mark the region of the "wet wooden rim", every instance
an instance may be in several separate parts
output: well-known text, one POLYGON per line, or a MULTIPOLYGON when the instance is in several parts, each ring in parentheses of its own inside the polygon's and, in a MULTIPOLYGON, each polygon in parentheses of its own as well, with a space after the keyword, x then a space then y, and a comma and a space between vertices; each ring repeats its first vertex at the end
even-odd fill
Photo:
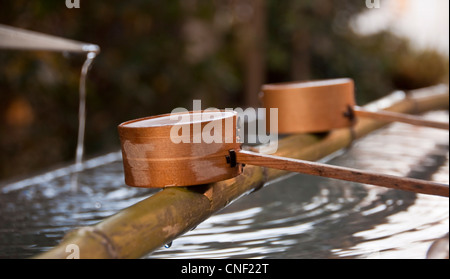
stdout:
POLYGON ((142 118, 125 122, 119 125, 118 128, 122 151, 125 179, 126 185, 140 187, 156 187, 185 186, 203 184, 224 180, 237 176, 242 172, 242 166, 238 164, 231 168, 226 159, 230 149, 239 150, 240 146, 236 136, 237 113, 233 111, 218 110, 214 112, 188 112, 174 113, 142 118), (212 142, 205 141, 207 135, 216 135, 216 140, 212 142), (216 129, 212 127, 222 127, 221 131, 216 129), (171 121, 170 116, 177 117, 171 121), (188 120, 182 123, 183 118, 188 120))
POLYGON ((278 108, 278 130, 276 131, 269 127, 270 131, 282 134, 293 133, 300 133, 323 132, 338 128, 349 127, 354 123, 344 114, 355 105, 354 88, 354 83, 352 79, 346 78, 321 80, 302 82, 295 82, 268 84, 262 86, 261 98, 267 113, 268 119, 270 119, 270 108, 278 108))

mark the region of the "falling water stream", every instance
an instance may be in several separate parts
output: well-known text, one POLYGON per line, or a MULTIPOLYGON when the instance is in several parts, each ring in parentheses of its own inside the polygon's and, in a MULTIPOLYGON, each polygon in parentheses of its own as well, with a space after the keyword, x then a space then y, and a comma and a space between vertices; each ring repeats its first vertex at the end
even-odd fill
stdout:
POLYGON ((84 140, 86 117, 86 77, 93 60, 100 51, 100 47, 98 45, 71 40, 55 36, 33 31, 0 24, 0 48, 19 50, 36 50, 70 52, 88 54, 82 67, 79 86, 79 122, 75 164, 71 181, 72 191, 78 190, 78 176, 83 167, 82 163, 84 150, 84 140))
MULTIPOLYGON (((206 220, 191 231, 149 254, 144 258, 425 258, 432 243, 449 232, 449 199, 324 178, 295 174, 273 182, 258 191, 239 199, 220 212, 206 220)), ((0 258, 27 258, 56 246, 67 232, 79 227, 92 225, 154 194, 159 190, 137 188, 125 186, 120 152, 116 152, 84 161, 78 177, 78 191, 72 191, 71 176, 75 171, 72 165, 0 187, 0 258)), ((377 131, 355 142, 352 148, 327 163, 364 169, 396 175, 407 176, 449 183, 448 131, 413 126, 395 123, 377 131)), ((448 111, 430 112, 424 116, 437 120, 448 121, 448 111)))
POLYGON ((83 168, 84 142, 85 129, 86 119, 86 80, 87 74, 92 63, 96 56, 96 52, 88 52, 87 57, 82 67, 80 78, 79 91, 79 121, 77 142, 75 158, 75 169, 72 175, 71 180, 71 185, 72 191, 78 191, 78 181, 79 173, 83 168))

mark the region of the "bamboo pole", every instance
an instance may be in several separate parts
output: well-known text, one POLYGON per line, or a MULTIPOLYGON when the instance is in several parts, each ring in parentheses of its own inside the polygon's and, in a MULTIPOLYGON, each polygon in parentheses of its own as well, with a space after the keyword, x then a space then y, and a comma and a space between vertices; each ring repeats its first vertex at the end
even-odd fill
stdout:
POLYGON ((98 45, 87 43, 77 41, 37 32, 0 24, 0 48, 23 50, 34 50, 57 51, 63 51, 87 53, 92 52, 97 54, 101 51, 98 45))
MULTIPOLYGON (((65 258, 71 255, 73 244, 78 248, 80 258, 139 258, 170 242, 199 224, 213 214, 227 206, 231 202, 242 196, 260 188, 267 182, 285 175, 286 171, 248 165, 244 169, 243 174, 235 178, 207 185, 167 188, 140 202, 123 210, 93 226, 83 227, 67 234, 58 246, 46 252, 39 254, 34 258, 65 258)), ((309 134, 289 136, 279 141, 277 156, 281 156, 312 161, 318 160, 341 149, 349 146, 354 139, 360 138, 387 124, 371 119, 360 118, 351 132, 349 129, 336 130, 324 135, 313 135, 309 134)), ((395 112, 408 113, 419 113, 431 110, 442 109, 448 109, 449 105, 448 86, 438 86, 422 89, 414 92, 407 98, 401 100, 389 106, 386 110, 395 112), (415 96, 420 94, 429 92, 430 96, 415 96)), ((255 151, 264 152, 264 147, 255 147, 255 151)))

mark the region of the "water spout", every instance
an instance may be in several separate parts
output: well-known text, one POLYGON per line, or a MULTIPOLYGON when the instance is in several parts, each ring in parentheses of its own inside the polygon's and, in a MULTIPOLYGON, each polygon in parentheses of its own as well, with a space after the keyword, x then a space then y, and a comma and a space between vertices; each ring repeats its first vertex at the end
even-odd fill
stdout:
POLYGON ((83 53, 88 53, 92 52, 97 54, 101 51, 98 45, 62 38, 59 37, 41 33, 4 25, 0 24, 0 48, 8 49, 25 50, 63 51, 83 53))
POLYGON ((97 54, 101 51, 98 45, 76 41, 36 32, 0 24, 0 48, 22 50, 33 50, 56 51, 66 52, 87 53, 87 57, 82 67, 80 79, 79 90, 80 99, 79 102, 79 122, 75 164, 71 179, 71 189, 75 192, 78 188, 78 174, 83 168, 84 139, 86 116, 86 78, 89 68, 97 54))

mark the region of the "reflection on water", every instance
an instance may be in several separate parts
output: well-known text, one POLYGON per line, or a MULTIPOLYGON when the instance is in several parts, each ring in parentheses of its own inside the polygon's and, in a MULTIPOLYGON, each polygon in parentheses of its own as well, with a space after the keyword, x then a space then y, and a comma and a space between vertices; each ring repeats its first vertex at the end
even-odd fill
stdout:
POLYGON ((63 168, 38 177, 4 187, 0 193, 0 258, 26 258, 57 245, 63 236, 69 231, 80 226, 91 225, 143 199, 151 194, 152 190, 128 187, 124 187, 122 165, 120 161, 111 162, 113 158, 118 158, 115 153, 102 158, 109 163, 104 165, 98 165, 97 159, 86 162, 98 166, 86 169, 79 175, 79 191, 75 192, 71 190, 71 183, 70 168, 63 168), (33 181, 44 181, 39 184, 32 184, 33 181), (63 176, 63 172, 70 173, 63 176))
MULTIPOLYGON (((449 202, 447 198, 423 195, 371 186, 303 175, 294 175, 278 181, 248 196, 242 198, 173 242, 170 248, 161 248, 146 258, 424 258, 432 242, 448 232, 449 202)), ((105 157, 104 164, 87 161, 94 166, 88 167, 80 174, 80 191, 76 193, 70 191, 70 175, 40 176, 43 183, 33 185, 33 179, 0 188, 0 258, 25 258, 55 246, 68 231, 76 227, 93 224, 150 195, 158 190, 124 187, 121 161, 114 154, 105 157)), ((404 124, 393 124, 386 129, 380 130, 355 143, 350 150, 330 163, 380 172, 434 180, 448 184, 449 163, 448 156, 448 132, 434 129, 414 127, 404 124)), ((448 112, 432 112, 427 117, 448 121, 448 112)))

